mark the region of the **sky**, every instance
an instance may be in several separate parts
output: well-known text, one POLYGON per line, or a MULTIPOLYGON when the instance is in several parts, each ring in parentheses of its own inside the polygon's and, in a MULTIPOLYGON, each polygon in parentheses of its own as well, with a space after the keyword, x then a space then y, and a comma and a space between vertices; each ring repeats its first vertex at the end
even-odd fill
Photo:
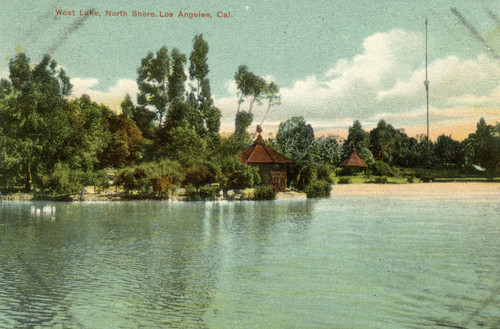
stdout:
MULTIPOLYGON (((222 131, 232 131, 237 105, 237 91, 233 76, 239 65, 247 65, 250 71, 278 84, 281 90, 281 104, 272 108, 264 124, 264 132, 270 134, 275 131, 279 123, 293 116, 302 116, 313 125, 316 135, 336 134, 345 137, 354 120, 359 120, 365 129, 370 130, 382 119, 412 136, 426 132, 425 57, 425 20, 428 19, 428 71, 430 91, 430 133, 432 140, 442 133, 461 140, 475 130, 479 118, 484 117, 490 125, 500 121, 500 0, 465 1, 389 0, 314 1, 280 0, 216 1, 212 0, 170 1, 129 0, 113 1, 25 1, 3 0, 0 15, 0 77, 8 78, 8 61, 22 50, 35 64, 47 53, 67 72, 73 85, 72 97, 88 94, 94 101, 105 104, 116 110, 127 92, 135 101, 137 72, 142 58, 150 51, 155 52, 165 45, 169 50, 177 48, 189 57, 194 36, 201 33, 209 45, 208 63, 210 70, 209 77, 216 106, 222 111, 222 131), (180 13, 209 13, 212 18, 178 17, 180 13), (95 9, 101 17, 80 16, 80 11, 95 9), (156 17, 132 17, 133 10, 145 13, 155 13, 156 17), (127 12, 128 16, 106 16, 106 11, 127 12), (56 15, 56 10, 75 11, 75 16, 56 15), (217 12, 231 14, 229 18, 217 18, 217 12), (172 13, 174 17, 159 17, 161 13, 172 13)), ((261 104, 254 111, 254 126, 264 118, 266 106, 261 104)))

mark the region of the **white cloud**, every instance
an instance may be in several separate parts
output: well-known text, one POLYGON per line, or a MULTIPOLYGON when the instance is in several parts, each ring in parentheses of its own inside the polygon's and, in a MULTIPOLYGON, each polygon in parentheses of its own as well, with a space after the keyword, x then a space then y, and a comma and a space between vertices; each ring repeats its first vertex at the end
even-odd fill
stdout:
POLYGON ((127 93, 131 96, 132 100, 135 100, 135 96, 138 91, 136 81, 129 79, 119 79, 116 84, 104 92, 94 89, 99 83, 98 79, 92 78, 72 78, 70 81, 73 86, 71 97, 79 97, 83 94, 87 94, 94 101, 98 103, 102 103, 108 106, 113 110, 119 112, 120 110, 120 104, 127 93))
MULTIPOLYGON (((331 68, 322 75, 311 75, 297 81, 290 87, 281 89, 281 105, 272 109, 268 121, 282 121, 296 115, 304 116, 308 122, 326 123, 341 122, 345 124, 347 118, 355 118, 368 123, 384 119, 396 125, 405 122, 409 124, 421 121, 425 124, 425 104, 426 100, 424 84, 425 76, 424 55, 422 51, 423 35, 402 30, 396 29, 386 33, 378 33, 366 38, 363 44, 363 52, 351 58, 339 59, 331 68)), ((447 120, 454 118, 461 120, 480 117, 485 110, 489 115, 500 119, 500 64, 492 58, 485 55, 481 55, 476 58, 464 60, 454 56, 435 59, 429 65, 430 94, 431 112, 434 120, 447 120), (474 110, 463 110, 472 106, 474 110)), ((216 99, 216 104, 222 111, 224 116, 234 117, 237 106, 237 97, 216 99)), ((265 106, 255 107, 255 122, 264 115, 265 106)), ((232 81, 226 84, 228 90, 231 94, 236 95, 236 87, 232 81)))

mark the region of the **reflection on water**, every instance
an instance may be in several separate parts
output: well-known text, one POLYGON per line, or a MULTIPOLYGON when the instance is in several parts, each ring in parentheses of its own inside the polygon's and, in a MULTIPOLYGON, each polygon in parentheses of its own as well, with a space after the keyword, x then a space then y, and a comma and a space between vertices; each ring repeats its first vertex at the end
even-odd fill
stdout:
POLYGON ((67 328, 173 328, 280 327, 293 328, 316 327, 449 327, 453 328, 496 327, 500 324, 500 313, 497 306, 499 285, 498 196, 457 203, 452 200, 426 201, 345 196, 313 201, 173 203, 164 202, 88 203, 0 203, 0 328, 62 327, 67 328))

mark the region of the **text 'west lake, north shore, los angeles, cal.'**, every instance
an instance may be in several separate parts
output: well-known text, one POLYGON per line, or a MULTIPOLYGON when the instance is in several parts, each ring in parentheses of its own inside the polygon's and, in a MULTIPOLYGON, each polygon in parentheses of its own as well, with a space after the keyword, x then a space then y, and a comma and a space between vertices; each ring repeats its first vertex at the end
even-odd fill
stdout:
POLYGON ((136 10, 102 10, 90 9, 86 10, 80 9, 72 9, 68 10, 60 9, 55 9, 56 16, 76 16, 99 17, 121 17, 144 18, 176 18, 199 19, 205 19, 220 18, 225 19, 232 18, 230 11, 205 12, 199 11, 185 11, 181 10, 177 11, 158 11, 136 10))

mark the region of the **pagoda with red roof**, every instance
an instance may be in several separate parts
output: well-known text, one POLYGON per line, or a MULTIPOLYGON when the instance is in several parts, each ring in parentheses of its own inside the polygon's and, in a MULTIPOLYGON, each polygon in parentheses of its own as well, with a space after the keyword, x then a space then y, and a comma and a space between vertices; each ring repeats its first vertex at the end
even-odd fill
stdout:
POLYGON ((351 154, 338 166, 345 168, 365 168, 369 167, 366 164, 357 154, 354 147, 352 147, 351 154))
POLYGON ((261 135, 262 129, 259 125, 257 127, 258 136, 252 145, 238 155, 241 161, 251 166, 257 167, 263 182, 270 185, 274 190, 285 193, 287 184, 287 165, 292 164, 292 160, 280 154, 268 146, 263 139, 261 135))

